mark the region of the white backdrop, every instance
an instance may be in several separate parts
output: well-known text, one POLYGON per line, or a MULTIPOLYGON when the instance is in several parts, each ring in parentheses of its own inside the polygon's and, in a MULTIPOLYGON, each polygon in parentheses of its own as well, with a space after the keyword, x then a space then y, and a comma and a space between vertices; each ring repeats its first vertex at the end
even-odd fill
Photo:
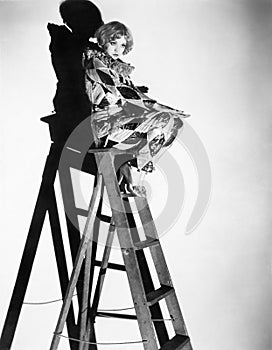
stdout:
MULTIPOLYGON (((187 216, 182 214, 162 241, 167 260, 184 314, 194 350, 269 350, 271 346, 271 242, 270 234, 271 216, 271 102, 272 4, 270 0, 170 0, 140 0, 136 2, 120 0, 103 1, 96 0, 105 21, 118 20, 128 25, 134 34, 135 48, 125 59, 137 67, 133 77, 137 83, 149 86, 151 96, 168 105, 184 109, 193 116, 189 122, 201 139, 209 156, 213 178, 213 193, 206 216, 194 232, 185 236, 184 225, 196 194, 196 180, 190 162, 175 145, 171 151, 179 163, 185 178, 187 216)), ((0 330, 4 322, 38 192, 43 168, 50 143, 47 127, 38 118, 51 113, 56 81, 51 65, 48 47, 49 37, 46 27, 48 22, 61 23, 58 13, 58 0, 21 1, 0 1, 0 61, 2 118, 1 137, 1 197, 0 276, 1 284, 0 313, 0 330)), ((19 322, 13 345, 14 350, 38 350, 48 349, 57 319, 60 303, 47 306, 24 306, 19 322)), ((26 301, 42 301, 60 298, 60 292, 50 232, 45 224, 26 297, 26 301)), ((121 321, 114 324, 108 320, 99 320, 98 335, 100 341, 119 341, 140 339, 136 326, 121 321)), ((106 291, 110 291, 109 297, 105 296, 103 307, 129 306, 130 300, 115 288, 121 283, 120 276, 107 281, 106 291)), ((140 345, 102 347, 113 349, 142 349, 140 345)), ((60 349, 68 349, 67 341, 62 339, 60 349)), ((151 204, 156 209, 156 196, 151 204)), ((160 191, 154 193, 160 200, 160 191)))

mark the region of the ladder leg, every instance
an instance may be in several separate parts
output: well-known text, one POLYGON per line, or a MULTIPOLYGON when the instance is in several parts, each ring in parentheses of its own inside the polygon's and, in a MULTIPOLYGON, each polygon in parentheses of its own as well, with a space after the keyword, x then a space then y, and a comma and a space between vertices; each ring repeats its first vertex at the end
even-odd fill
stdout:
POLYGON ((144 348, 146 350, 158 350, 154 329, 152 323, 152 318, 149 308, 148 310, 145 294, 144 286, 142 282, 141 276, 137 259, 134 249, 130 248, 131 249, 122 249, 122 252, 126 268, 131 291, 135 309, 138 321, 140 332, 142 336, 144 348))
MULTIPOLYGON (((67 266, 63 241, 61 233, 61 229, 57 207, 56 198, 53 190, 51 194, 52 198, 52 202, 49 211, 49 219, 50 223, 55 254, 60 282, 61 290, 63 298, 64 298, 66 290, 68 285, 69 279, 67 266)), ((72 303, 68 313, 67 320, 67 329, 69 337, 73 338, 76 337, 77 331, 72 303)), ((78 350, 78 344, 70 340, 70 346, 71 350, 78 350)))
POLYGON ((0 341, 0 346, 1 350, 9 350, 11 346, 20 314, 25 295, 31 272, 37 249, 47 209, 50 207, 50 201, 48 198, 48 190, 51 190, 55 179, 59 157, 61 149, 52 144, 46 162, 43 174, 42 182, 40 188, 36 204, 32 218, 19 269, 10 303, 0 341))
MULTIPOLYGON (((92 247, 91 266, 89 274, 90 274, 89 297, 91 297, 92 287, 93 289, 94 272, 96 256, 98 238, 99 234, 100 220, 96 218, 94 225, 94 227, 92 247)), ((83 350, 97 350, 95 333, 94 324, 90 325, 90 319, 89 312, 88 313, 87 325, 86 329, 85 338, 86 341, 94 343, 95 344, 84 344, 84 346, 83 350)), ((88 311, 90 311, 89 308, 88 311)))
POLYGON ((94 274, 96 257, 98 241, 99 241, 99 234, 100 224, 100 220, 97 216, 101 214, 101 213, 103 202, 104 187, 102 183, 101 191, 101 195, 100 202, 98 208, 98 213, 95 220, 94 224, 93 233, 93 241, 92 256, 90 272, 90 289, 89 293, 91 296, 91 293, 93 285, 94 274))
POLYGON ((96 350, 98 349, 96 343, 96 338, 94 330, 94 323, 88 322, 86 334, 86 340, 93 344, 85 343, 83 349, 84 350, 96 350))
MULTIPOLYGON (((146 258, 144 252, 140 250, 136 252, 137 258, 142 278, 146 294, 150 292, 154 291, 154 284, 152 280, 152 276, 151 276, 146 258)), ((154 322, 154 325, 160 346, 161 345, 165 344, 169 339, 168 333, 164 322, 154 322)), ((138 242, 140 238, 139 235, 135 236, 136 228, 136 224, 133 215, 131 214, 131 210, 130 205, 127 199, 125 199, 124 202, 130 227, 134 227, 134 237, 138 242)), ((158 303, 151 306, 150 309, 152 319, 162 319, 163 316, 160 305, 158 303)), ((135 201, 138 199, 135 197, 135 201)), ((137 207, 138 211, 140 209, 137 207)))
MULTIPOLYGON (((168 286, 173 287, 172 281, 162 249, 159 242, 155 245, 149 247, 151 254, 158 276, 160 284, 168 286)), ((184 335, 188 335, 183 316, 177 298, 176 293, 171 293, 170 295, 166 296, 165 300, 167 305, 174 329, 176 334, 184 335)), ((135 201, 144 230, 146 234, 154 238, 158 239, 158 235, 153 219, 149 206, 147 202, 146 198, 135 198, 135 201)), ((188 350, 192 350, 192 347, 190 341, 181 349, 188 350)))
POLYGON ((82 341, 79 345, 79 350, 83 350, 84 345, 83 345, 83 341, 85 341, 86 330, 87 322, 87 317, 89 310, 89 302, 90 294, 89 296, 90 280, 91 256, 92 252, 91 246, 92 242, 91 241, 87 248, 85 260, 85 261, 84 284, 82 305, 80 323, 80 338, 78 338, 82 341))
MULTIPOLYGON (((136 253, 139 264, 140 269, 145 289, 145 293, 148 293, 154 291, 155 289, 149 269, 145 256, 143 251, 137 251, 136 253)), ((168 333, 165 325, 164 322, 156 322, 155 320, 154 325, 156 332, 160 345, 162 345, 168 341, 169 339, 168 333)), ((160 305, 158 303, 153 305, 150 308, 152 319, 163 319, 163 316, 160 305)))
POLYGON ((51 350, 57 349, 60 340, 60 336, 63 330, 65 322, 70 306, 73 295, 74 290, 76 286, 81 268, 86 251, 88 245, 92 246, 91 245, 93 226, 99 203, 101 190, 102 180, 100 175, 96 186, 94 190, 89 209, 89 212, 84 231, 79 247, 78 252, 66 293, 60 314, 54 334, 50 349, 51 350))
MULTIPOLYGON (((84 326, 84 330, 81 328, 81 334, 80 339, 85 341, 92 342, 93 344, 81 343, 82 350, 97 350, 95 333, 94 322, 91 326, 89 317, 90 312, 89 303, 86 315, 86 320, 83 321, 84 326)), ((97 249, 97 244, 99 236, 100 221, 96 215, 93 230, 93 238, 91 254, 91 260, 88 280, 89 278, 89 302, 91 296, 93 285, 95 265, 97 249)), ((104 188, 102 184, 101 191, 101 196, 98 208, 98 212, 97 215, 101 214, 101 211, 103 202, 103 198, 104 188)), ((85 277, 84 280, 85 283, 85 277)))
MULTIPOLYGON (((80 242, 80 235, 79 224, 77 214, 75 211, 76 206, 75 202, 74 191, 72 181, 72 177, 70 164, 66 164, 62 161, 62 165, 59 169, 59 177, 60 185, 63 201, 65 212, 65 216, 67 228, 69 242, 72 260, 74 264, 76 257, 78 249, 80 242)), ((80 272, 79 280, 76 287, 77 289, 77 297, 80 308, 81 308, 82 295, 83 291, 83 273, 84 275, 83 268, 80 272)), ((72 154, 68 159, 72 162, 73 160, 72 154)))
MULTIPOLYGON (((91 328, 94 328, 95 319, 97 311, 101 293, 103 286, 104 281, 106 272, 108 265, 110 253, 113 241, 115 231, 115 227, 112 221, 109 228, 109 229, 105 247, 101 263, 101 265, 98 277, 95 291, 94 295, 91 309, 90 313, 90 317, 88 321, 86 339, 90 339, 91 328)), ((89 345, 88 344, 81 350, 88 350, 89 345)))

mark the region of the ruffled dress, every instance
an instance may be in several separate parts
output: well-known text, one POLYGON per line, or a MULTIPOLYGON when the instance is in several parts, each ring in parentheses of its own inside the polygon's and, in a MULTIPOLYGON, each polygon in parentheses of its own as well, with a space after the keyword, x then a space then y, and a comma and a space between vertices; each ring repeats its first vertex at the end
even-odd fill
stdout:
POLYGON ((118 59, 114 60, 104 52, 86 48, 83 59, 83 66, 85 70, 85 81, 86 91, 93 108, 91 119, 92 128, 96 144, 103 147, 111 146, 128 152, 137 149, 137 165, 138 169, 149 172, 153 171, 156 160, 172 143, 181 129, 183 125, 182 119, 189 116, 180 111, 159 103, 142 92, 143 89, 136 87, 130 79, 130 75, 134 69, 133 66, 118 59))

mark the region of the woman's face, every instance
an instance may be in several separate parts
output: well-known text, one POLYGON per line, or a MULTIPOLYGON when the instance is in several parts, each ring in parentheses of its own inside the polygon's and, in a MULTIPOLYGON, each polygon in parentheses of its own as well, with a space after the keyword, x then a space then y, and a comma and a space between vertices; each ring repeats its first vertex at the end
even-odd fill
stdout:
POLYGON ((114 59, 117 59, 121 57, 124 53, 126 46, 126 40, 124 36, 119 36, 121 37, 112 40, 105 45, 105 50, 108 55, 114 59))

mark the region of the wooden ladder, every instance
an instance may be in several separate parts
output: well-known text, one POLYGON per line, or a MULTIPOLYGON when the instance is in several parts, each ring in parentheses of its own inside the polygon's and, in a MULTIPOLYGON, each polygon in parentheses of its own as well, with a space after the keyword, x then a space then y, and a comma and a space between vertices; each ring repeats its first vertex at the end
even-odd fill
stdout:
POLYGON ((116 172, 114 164, 114 157, 122 152, 115 149, 98 149, 89 151, 95 153, 98 170, 98 174, 96 183, 89 206, 87 219, 64 300, 51 344, 50 350, 56 350, 59 344, 83 263, 85 260, 84 271, 83 291, 80 318, 79 350, 96 349, 96 343, 90 348, 90 341, 94 326, 95 318, 99 316, 106 316, 137 320, 141 334, 143 349, 148 350, 192 350, 192 347, 166 262, 146 197, 133 197, 142 226, 145 238, 141 240, 136 226, 134 215, 131 210, 129 199, 129 195, 121 194, 116 176, 116 172), (135 310, 135 315, 116 314, 97 310, 106 272, 108 267, 126 271, 135 310), (98 214, 101 196, 105 185, 112 213, 112 217, 104 216, 104 221, 110 223, 102 261, 96 264, 100 269, 92 302, 90 304, 90 269, 93 262, 92 257, 93 227, 98 214), (110 253, 115 233, 116 232, 122 253, 124 265, 109 263, 110 253), (159 301, 165 300, 171 319, 175 335, 170 339, 163 317, 159 301), (155 289, 147 260, 144 253, 144 249, 149 249, 155 268, 160 285, 159 289, 155 289))

